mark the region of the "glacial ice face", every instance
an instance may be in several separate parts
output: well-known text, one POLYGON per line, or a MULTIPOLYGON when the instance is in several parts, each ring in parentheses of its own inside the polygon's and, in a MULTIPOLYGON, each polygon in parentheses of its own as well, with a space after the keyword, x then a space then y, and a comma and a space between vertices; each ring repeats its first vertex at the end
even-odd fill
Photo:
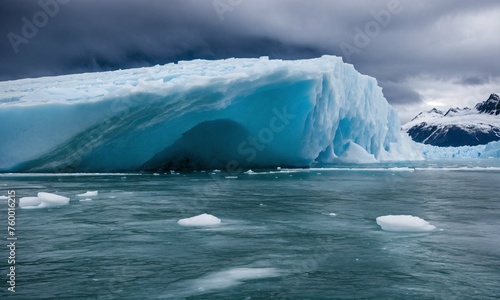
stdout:
POLYGON ((315 59, 290 61, 261 59, 231 59, 215 61, 196 60, 146 68, 0 82, 0 172, 97 172, 197 168, 225 168, 235 170, 239 168, 287 166, 292 167, 307 166, 316 160, 322 162, 338 161, 349 147, 377 160, 398 160, 421 159, 420 154, 408 137, 400 132, 400 125, 396 113, 386 101, 375 79, 358 73, 352 65, 343 63, 340 57, 325 56, 315 59))
POLYGON ((441 147, 422 144, 417 144, 426 159, 434 159, 457 158, 500 158, 500 141, 495 141, 489 143, 485 145, 471 146, 451 147, 441 147))

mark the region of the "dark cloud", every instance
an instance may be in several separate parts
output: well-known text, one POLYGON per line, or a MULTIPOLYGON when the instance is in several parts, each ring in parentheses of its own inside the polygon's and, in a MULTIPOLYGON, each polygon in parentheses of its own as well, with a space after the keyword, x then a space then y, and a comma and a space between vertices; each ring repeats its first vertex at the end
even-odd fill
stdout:
POLYGON ((483 85, 488 83, 490 82, 490 78, 488 76, 482 75, 473 75, 471 76, 465 76, 461 78, 457 81, 455 83, 460 85, 473 86, 483 85))
POLYGON ((461 1, 367 0, 356 1, 254 0, 173 0, 169 1, 155 0, 136 1, 128 0, 71 0, 45 0, 33 1, 3 0, 0 4, 0 80, 155 65, 197 58, 216 59, 231 57, 255 57, 267 55, 273 58, 293 59, 315 57, 325 54, 341 55, 361 72, 377 78, 389 101, 396 104, 417 103, 422 100, 418 92, 404 82, 410 77, 428 75, 466 85, 480 85, 487 79, 500 76, 498 29, 498 22, 492 12, 500 12, 500 4, 497 0, 461 1), (37 32, 19 44, 17 53, 9 40, 13 35, 24 36, 22 31, 27 19, 30 24, 38 14, 40 26, 35 25, 37 32), (39 3, 47 4, 55 12, 45 20, 40 17, 44 10, 39 3), (394 12, 386 15, 391 7, 394 12))
POLYGON ((403 83, 399 82, 379 82, 379 85, 383 88, 383 92, 385 97, 392 100, 391 102, 398 105, 412 103, 417 103, 422 101, 421 95, 409 86, 403 83))

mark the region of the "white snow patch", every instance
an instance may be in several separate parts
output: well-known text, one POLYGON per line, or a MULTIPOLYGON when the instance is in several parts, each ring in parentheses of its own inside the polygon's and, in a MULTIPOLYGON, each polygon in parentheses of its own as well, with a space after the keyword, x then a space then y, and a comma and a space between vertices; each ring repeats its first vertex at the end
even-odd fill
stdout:
POLYGON ((431 225, 425 220, 415 216, 409 215, 387 215, 385 216, 380 216, 376 218, 376 221, 379 226, 381 226, 382 230, 388 231, 403 232, 425 232, 435 230, 436 228, 435 226, 431 225))
POLYGON ((212 215, 204 213, 200 215, 188 218, 180 219, 177 223, 182 226, 208 226, 217 225, 221 223, 221 219, 218 218, 212 215))
POLYGON ((98 196, 98 191, 88 191, 85 193, 79 194, 76 196, 83 197, 93 197, 98 196))

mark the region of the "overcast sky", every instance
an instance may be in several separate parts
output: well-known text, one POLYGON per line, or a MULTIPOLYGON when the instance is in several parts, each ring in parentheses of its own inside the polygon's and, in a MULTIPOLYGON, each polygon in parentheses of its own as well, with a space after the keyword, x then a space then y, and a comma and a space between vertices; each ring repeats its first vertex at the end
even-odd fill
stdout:
POLYGON ((441 108, 471 106, 486 99, 491 92, 500 93, 500 0, 461 1, 457 0, 424 1, 418 0, 367 0, 345 1, 323 0, 123 0, 42 0, 36 1, 2 0, 0 4, 0 80, 147 66, 197 58, 214 59, 233 57, 256 57, 267 55, 273 58, 291 59, 317 57, 326 54, 342 56, 360 72, 377 78, 387 99, 399 112, 403 123, 420 111, 434 107, 441 108))

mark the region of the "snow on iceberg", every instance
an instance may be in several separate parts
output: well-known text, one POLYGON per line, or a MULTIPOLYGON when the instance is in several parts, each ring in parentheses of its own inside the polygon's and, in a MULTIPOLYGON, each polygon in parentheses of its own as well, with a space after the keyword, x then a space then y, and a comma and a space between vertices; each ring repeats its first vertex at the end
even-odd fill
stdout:
POLYGON ((340 57, 325 56, 306 60, 230 59, 213 61, 197 60, 146 68, 0 82, 0 172, 110 172, 148 170, 235 168, 292 167, 308 166, 314 161, 329 162, 343 155, 352 145, 356 145, 377 160, 397 160, 420 159, 421 155, 406 134, 400 132, 400 124, 396 113, 387 102, 375 79, 357 72, 352 65, 344 63, 340 57))
POLYGON ((407 215, 387 215, 385 216, 381 216, 376 218, 376 222, 382 229, 386 231, 407 232, 425 232, 435 230, 436 228, 435 226, 431 225, 425 220, 415 216, 407 215))
POLYGON ((204 213, 200 215, 188 218, 178 220, 178 224, 184 226, 208 226, 217 225, 221 223, 221 219, 218 218, 212 215, 204 213))
POLYGON ((39 192, 36 197, 23 197, 19 199, 18 207, 26 209, 54 207, 67 205, 69 203, 70 199, 66 197, 51 193, 39 192))

